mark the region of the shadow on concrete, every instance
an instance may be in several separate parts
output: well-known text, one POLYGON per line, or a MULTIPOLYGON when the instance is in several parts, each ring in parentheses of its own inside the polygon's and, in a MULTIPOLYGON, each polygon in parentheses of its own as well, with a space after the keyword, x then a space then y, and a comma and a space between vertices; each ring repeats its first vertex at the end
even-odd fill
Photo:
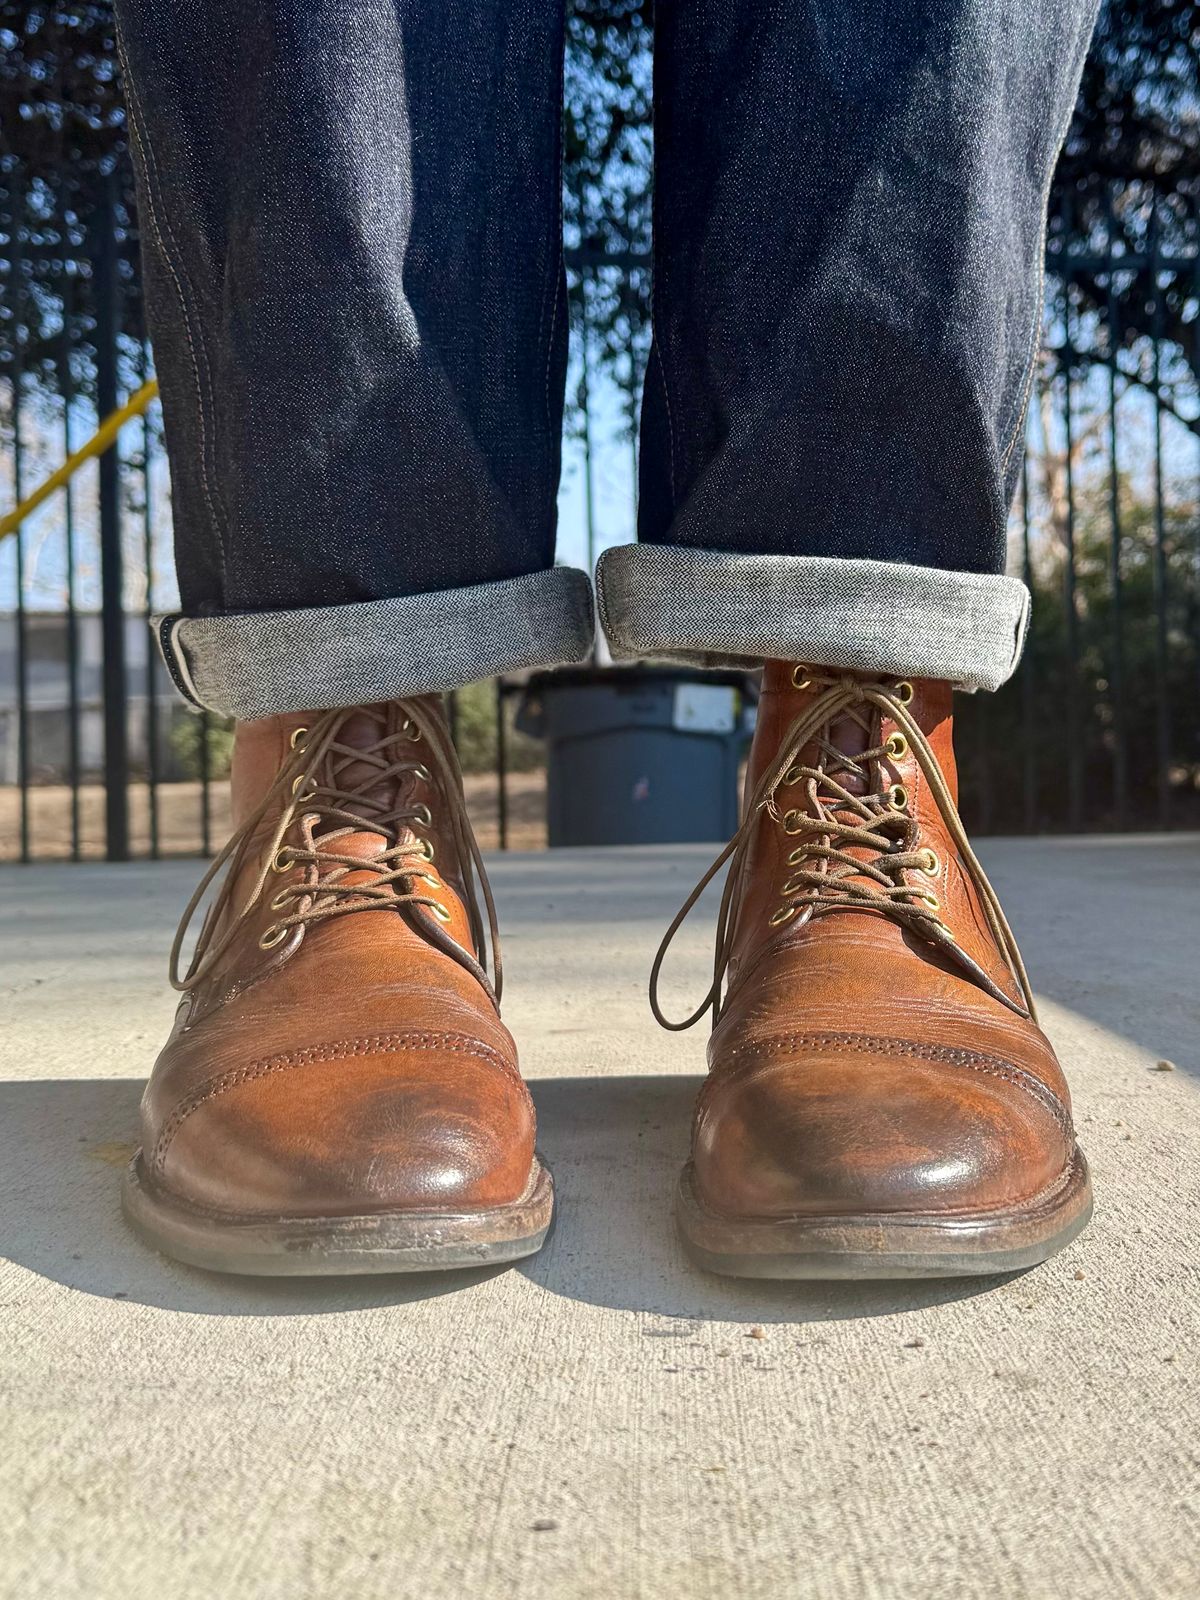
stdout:
MULTIPOLYGON (((672 1319, 659 1334, 649 1325, 646 1336, 684 1337, 690 1322, 797 1323, 873 1316, 961 1299, 991 1287, 999 1280, 882 1285, 791 1285, 724 1280, 702 1273, 687 1261, 676 1239, 671 1211, 676 1176, 686 1152, 690 1114, 699 1078, 622 1076, 534 1081, 542 1148, 555 1173, 560 1203, 556 1225, 543 1252, 517 1268, 545 1290, 567 1298, 672 1319)), ((409 1304, 472 1287, 507 1269, 364 1278, 269 1280, 206 1273, 169 1261, 146 1247, 127 1229, 120 1212, 119 1191, 142 1085, 128 1078, 0 1082, 0 1253, 35 1273, 80 1292, 195 1314, 242 1316, 316 1315, 409 1304)))
POLYGON ((505 1270, 493 1268, 458 1273, 330 1279, 255 1279, 204 1272, 167 1260, 143 1244, 127 1227, 120 1212, 119 1187, 124 1167, 130 1156, 143 1082, 130 1079, 0 1081, 0 1254, 43 1276, 80 1292, 192 1314, 243 1316, 310 1316, 417 1302, 465 1289, 505 1270))

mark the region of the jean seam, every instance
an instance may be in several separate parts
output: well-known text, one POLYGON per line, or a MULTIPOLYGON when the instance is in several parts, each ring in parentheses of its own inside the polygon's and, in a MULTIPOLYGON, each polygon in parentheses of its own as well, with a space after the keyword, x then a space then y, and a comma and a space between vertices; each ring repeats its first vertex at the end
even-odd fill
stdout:
POLYGON ((616 638, 608 608, 606 586, 604 580, 604 556, 602 556, 594 578, 594 591, 597 611, 601 630, 605 638, 611 642, 616 638))
POLYGON ((1000 460, 1001 472, 1006 469, 1021 437, 1028 410, 1037 362, 1037 350, 1044 311, 1044 245, 1045 225, 1043 225, 1042 242, 1039 251, 1040 259, 1034 328, 1025 362, 1025 377, 1019 397, 1017 413, 1011 426, 1011 434, 1006 427, 1007 441, 1003 448, 1000 460))
POLYGON ((653 349, 655 355, 663 394, 667 420, 668 442, 668 475, 670 495, 670 511, 673 518, 676 508, 675 465, 675 434, 669 388, 660 344, 656 339, 653 349))
POLYGON ((1001 452, 1000 470, 1005 471, 1021 437, 1033 386, 1044 311, 1045 289, 1045 253, 1048 224, 1049 199, 1059 158, 1074 116, 1075 102, 1073 96, 1053 147, 1053 155, 1042 190, 1037 251, 1038 270, 1037 275, 1036 308, 1025 360, 1025 378, 1018 399, 1016 413, 1000 432, 1006 440, 1001 452))
POLYGON ((180 613, 174 613, 153 620, 160 653, 173 683, 180 694, 188 703, 199 709, 203 704, 196 696, 194 688, 190 681, 190 673, 186 673, 183 664, 177 657, 182 654, 182 647, 176 645, 174 638, 176 625, 184 619, 180 613))
MULTIPOLYGON (((565 39, 557 73, 559 114, 556 126, 556 245, 553 270, 554 290, 546 338, 546 352, 544 374, 544 408, 547 434, 548 448, 552 450, 555 427, 551 406, 550 388, 553 359, 555 323, 564 274, 563 199, 564 145, 562 101, 564 81, 565 39)), ((539 315, 538 344, 543 336, 546 295, 543 290, 539 315)))
POLYGON ((146 178, 148 221, 165 265, 175 287, 181 309, 184 334, 191 359, 200 434, 199 466, 201 486, 219 548, 223 589, 226 581, 227 559, 224 522, 228 527, 228 514, 209 477, 210 428, 206 420, 206 392, 210 409, 215 416, 211 372, 202 336, 192 334, 193 310, 188 298, 189 291, 195 299, 195 291, 183 262, 184 258, 162 205, 156 157, 146 129, 146 122, 135 80, 129 69, 119 29, 117 37, 122 75, 128 90, 131 140, 141 158, 146 178), (159 222, 160 210, 163 215, 163 227, 159 222))
POLYGON ((1032 598, 1028 590, 1026 590, 1014 632, 1013 647, 1010 658, 1009 677, 1016 671, 1022 657, 1032 606, 1032 598))
POLYGON ((560 232, 559 246, 554 274, 555 278, 554 296, 551 305, 548 334, 546 340, 545 380, 544 385, 544 406, 548 440, 552 439, 554 431, 550 400, 551 371, 553 359, 555 318, 560 297, 564 257, 560 232))

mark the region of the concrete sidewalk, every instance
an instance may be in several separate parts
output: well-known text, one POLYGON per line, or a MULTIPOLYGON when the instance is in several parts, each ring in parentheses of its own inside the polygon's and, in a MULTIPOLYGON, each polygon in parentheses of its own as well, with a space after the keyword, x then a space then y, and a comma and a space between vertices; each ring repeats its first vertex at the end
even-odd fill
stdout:
MULTIPOLYGON (((703 1056, 703 1035, 664 1036, 648 1018, 644 980, 660 931, 710 856, 693 848, 505 857, 494 862, 510 985, 505 1016, 521 1041, 560 1195, 560 1221, 543 1255, 519 1269, 437 1279, 254 1283, 189 1272, 147 1253, 123 1228, 116 1198, 142 1080, 174 1009, 164 978, 166 947, 196 864, 0 869, 0 1593, 14 1597, 216 1596, 554 1600, 769 1597, 1190 1597, 1200 1590, 1200 839, 991 841, 982 854, 1009 909, 1071 1081, 1097 1188, 1096 1223, 1050 1265, 1016 1279, 901 1286, 753 1285, 707 1278, 688 1267, 671 1233, 670 1202, 703 1056)), ((711 927, 698 915, 678 942, 669 991, 681 1001, 705 989, 711 927)))

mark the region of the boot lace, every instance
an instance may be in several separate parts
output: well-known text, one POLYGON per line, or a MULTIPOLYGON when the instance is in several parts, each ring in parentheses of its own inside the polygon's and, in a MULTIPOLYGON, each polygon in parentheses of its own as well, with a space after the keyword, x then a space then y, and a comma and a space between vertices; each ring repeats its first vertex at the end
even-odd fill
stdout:
POLYGON ((781 903, 769 920, 774 928, 854 907, 884 913, 945 954, 1011 1010, 1037 1015, 1022 958, 997 896, 972 848, 935 755, 908 706, 913 697, 912 684, 866 680, 797 666, 792 677, 796 688, 820 687, 820 692, 794 720, 781 741, 779 752, 750 795, 740 827, 685 901, 661 941, 650 975, 650 1005, 658 1024, 674 1032, 690 1028, 709 1010, 717 1022, 752 840, 762 817, 799 841, 786 859, 791 872, 781 888, 781 903), (900 758, 910 749, 978 894, 990 928, 1026 1003, 1023 1011, 957 943, 928 884, 939 865, 936 853, 920 845, 921 826, 908 810, 909 797, 903 785, 884 783, 882 760, 900 758), (659 988, 662 966, 675 935, 707 887, 727 862, 729 866, 718 911, 713 983, 698 1007, 683 1021, 668 1020, 660 1007, 659 988), (847 715, 870 737, 886 715, 898 731, 852 755, 830 739, 830 728, 847 715), (801 752, 815 742, 817 755, 812 765, 800 761, 801 752), (800 804, 780 803, 784 790, 792 790, 800 804))
POLYGON ((371 711, 381 730, 373 744, 347 744, 338 739, 349 716, 363 716, 363 707, 323 712, 310 728, 294 731, 291 752, 264 797, 218 853, 185 908, 171 950, 169 978, 176 991, 191 991, 211 975, 234 941, 241 925, 260 906, 273 876, 305 867, 304 880, 284 887, 269 902, 277 916, 258 941, 264 950, 280 943, 292 929, 363 910, 399 911, 428 941, 471 971, 498 1003, 502 988, 502 964, 493 896, 468 813, 458 763, 447 731, 434 710, 420 701, 404 701, 371 711), (435 846, 425 833, 434 823, 430 808, 420 801, 392 803, 407 776, 436 784, 455 860, 463 865, 464 897, 474 948, 472 955, 441 929, 452 914, 434 892, 442 886, 431 870, 435 846), (230 912, 234 892, 261 822, 287 796, 253 885, 236 915, 230 912), (181 976, 181 953, 188 930, 209 887, 224 867, 227 873, 204 918, 187 971, 181 976), (365 858, 337 846, 349 836, 368 831, 389 841, 381 851, 365 858), (489 979, 485 964, 490 943, 493 978, 489 979))

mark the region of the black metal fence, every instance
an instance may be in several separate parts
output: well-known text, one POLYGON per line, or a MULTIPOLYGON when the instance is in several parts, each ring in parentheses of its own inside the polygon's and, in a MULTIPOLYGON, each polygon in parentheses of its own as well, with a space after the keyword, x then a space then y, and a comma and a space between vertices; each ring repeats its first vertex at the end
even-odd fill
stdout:
MULTIPOLYGON (((995 697, 963 697, 959 746, 966 817, 981 832, 1200 825, 1200 272, 1196 219, 1146 187, 1112 184, 1047 245, 1045 347, 1033 382, 1025 464, 1012 520, 1012 565, 1036 595, 1030 644, 1019 675, 995 697)), ((216 720, 184 712, 149 644, 149 615, 173 604, 169 492, 157 407, 127 425, 116 446, 80 470, 0 545, 0 859, 208 853, 224 826, 222 777, 229 736, 216 720)), ((132 221, 117 183, 27 180, 10 162, 4 173, 0 234, 0 411, 5 477, 0 477, 0 515, 18 503, 151 376, 132 221)), ((601 542, 632 535, 637 381, 645 322, 632 321, 625 363, 597 363, 587 312, 590 288, 649 279, 645 260, 588 259, 572 257, 576 384, 572 552, 591 560, 601 542), (621 484, 605 496, 604 472, 621 484)), ((453 710, 468 734, 495 842, 510 841, 511 685, 492 685, 453 710)), ((528 811, 534 779, 524 776, 520 796, 528 811)))
POLYGON ((1075 222, 1069 211, 1047 250, 1045 341, 1027 428, 1027 448, 1012 525, 1012 565, 1035 594, 1030 639, 1017 677, 995 697, 981 697, 963 706, 964 808, 980 832, 1200 826, 1200 254, 1196 214, 1143 184, 1111 185, 1090 197, 1090 217, 1075 222))

